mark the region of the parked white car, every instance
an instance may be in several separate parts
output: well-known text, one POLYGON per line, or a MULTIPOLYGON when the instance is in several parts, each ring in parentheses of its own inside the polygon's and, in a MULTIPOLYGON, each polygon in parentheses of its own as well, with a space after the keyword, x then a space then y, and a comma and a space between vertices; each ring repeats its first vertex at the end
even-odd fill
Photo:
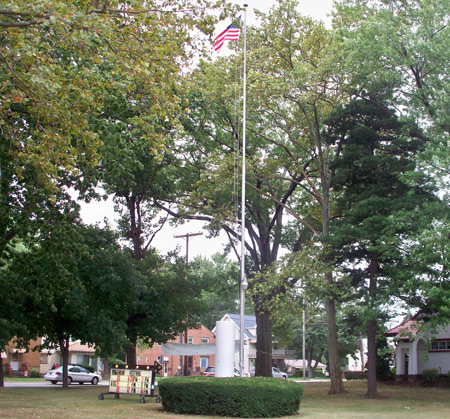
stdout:
MULTIPOLYGON (((97 373, 92 373, 83 367, 76 365, 68 365, 68 385, 72 384, 73 382, 77 382, 81 384, 89 382, 93 385, 97 385, 102 379, 101 375, 97 373)), ((60 367, 50 370, 44 375, 44 379, 51 382, 52 384, 56 384, 63 381, 63 368, 61 365, 60 367)))
MULTIPOLYGON (((284 372, 275 367, 272 367, 272 376, 275 378, 287 379, 287 373, 284 372)), ((252 367, 250 372, 250 376, 253 377, 255 376, 255 369, 256 368, 252 367)))
POLYGON ((275 367, 272 367, 272 376, 275 378, 287 379, 287 373, 284 372, 275 367))

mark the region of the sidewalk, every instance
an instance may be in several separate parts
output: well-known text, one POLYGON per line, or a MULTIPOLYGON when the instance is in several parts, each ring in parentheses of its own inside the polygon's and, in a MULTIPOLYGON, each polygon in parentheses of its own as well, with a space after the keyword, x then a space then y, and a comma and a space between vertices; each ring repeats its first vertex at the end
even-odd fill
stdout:
POLYGON ((304 384, 311 383, 317 383, 326 382, 330 382, 330 379, 328 378, 310 378, 312 379, 306 378, 307 379, 299 378, 291 378, 291 380, 296 382, 304 384))

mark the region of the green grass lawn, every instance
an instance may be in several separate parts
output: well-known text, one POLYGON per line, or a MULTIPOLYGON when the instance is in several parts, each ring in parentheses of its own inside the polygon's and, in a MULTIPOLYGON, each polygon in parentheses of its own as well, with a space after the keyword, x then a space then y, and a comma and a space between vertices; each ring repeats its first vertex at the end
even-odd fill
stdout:
MULTIPOLYGON (((336 396, 328 395, 329 383, 309 383, 305 385, 304 396, 298 414, 290 417, 295 418, 312 418, 317 419, 344 418, 426 418, 437 419, 450 417, 450 389, 430 388, 414 388, 391 386, 379 384, 379 390, 383 398, 372 400, 365 399, 366 381, 352 381, 344 383, 349 393, 336 396)), ((138 396, 121 395, 119 400, 114 399, 114 395, 106 395, 104 401, 97 398, 102 391, 107 391, 107 387, 102 387, 87 385, 82 386, 74 385, 68 390, 62 390, 61 386, 41 388, 0 388, 0 418, 100 418, 158 418, 187 419, 193 416, 179 415, 163 412, 160 404, 155 403, 154 398, 148 398, 145 404, 140 403, 138 396)))

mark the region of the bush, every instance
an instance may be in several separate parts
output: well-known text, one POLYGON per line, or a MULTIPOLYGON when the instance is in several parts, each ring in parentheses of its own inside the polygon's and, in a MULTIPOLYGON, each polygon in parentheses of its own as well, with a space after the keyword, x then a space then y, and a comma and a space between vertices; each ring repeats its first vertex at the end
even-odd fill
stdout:
POLYGON ((424 369, 422 372, 422 376, 426 382, 432 383, 437 381, 439 377, 439 373, 438 369, 434 368, 429 368, 431 369, 424 369))
POLYGON ((32 378, 40 378, 41 376, 38 369, 34 368, 33 367, 30 371, 29 377, 32 378))
POLYGON ((298 411, 303 391, 303 385, 290 381, 264 377, 242 378, 238 377, 228 378, 206 377, 175 377, 159 380, 159 393, 162 399, 162 405, 164 410, 176 413, 202 415, 212 415, 234 417, 279 417, 293 414, 298 411))
POLYGON ((346 370, 348 371, 344 371, 344 377, 348 380, 362 379, 366 379, 367 377, 367 372, 363 371, 350 371, 346 370))
POLYGON ((93 373, 95 372, 95 368, 92 366, 85 364, 83 364, 79 365, 86 369, 90 372, 93 373))
MULTIPOLYGON (((314 378, 327 378, 327 376, 323 373, 321 369, 317 368, 314 373, 314 378)), ((296 368, 294 373, 293 376, 293 377, 298 378, 303 378, 303 369, 301 368, 296 368)), ((306 369, 306 376, 308 379, 308 369, 306 369)))

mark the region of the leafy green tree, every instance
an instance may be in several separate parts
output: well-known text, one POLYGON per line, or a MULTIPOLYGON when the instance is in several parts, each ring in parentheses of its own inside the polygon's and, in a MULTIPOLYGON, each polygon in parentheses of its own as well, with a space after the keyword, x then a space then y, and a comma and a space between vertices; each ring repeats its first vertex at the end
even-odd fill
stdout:
MULTIPOLYGON (((305 350, 308 374, 308 378, 313 378, 318 364, 323 359, 328 359, 327 353, 328 349, 327 342, 327 318, 322 314, 316 314, 312 311, 306 315, 305 334, 305 350)), ((344 364, 348 354, 352 355, 359 349, 358 340, 358 334, 353 325, 348 322, 348 319, 342 312, 338 314, 337 319, 339 334, 339 352, 340 358, 344 364)), ((297 358, 302 360, 303 348, 303 337, 302 324, 299 318, 294 322, 294 338, 293 342, 297 358)), ((323 308, 318 307, 318 310, 323 312, 323 308)))
MULTIPOLYGON (((180 166, 179 179, 175 185, 179 192, 175 194, 176 200, 160 201, 160 207, 176 217, 207 221, 213 237, 221 228, 230 238, 229 247, 240 260, 239 242, 240 238, 239 224, 235 221, 240 217, 240 208, 235 204, 239 199, 239 154, 241 147, 238 141, 238 121, 232 117, 236 103, 230 102, 236 82, 233 74, 227 70, 234 65, 234 57, 212 63, 201 63, 190 84, 192 88, 187 98, 189 106, 183 123, 189 140, 178 144, 177 155, 182 155, 185 160, 180 166)), ((270 266, 277 258, 283 242, 285 220, 284 203, 296 191, 296 182, 272 175, 274 171, 281 171, 277 163, 280 153, 261 137, 255 127, 251 129, 246 149, 247 173, 246 213, 246 249, 249 255, 246 265, 246 273, 248 278, 270 266), (277 199, 271 199, 275 194, 277 199)), ((256 293, 252 293, 258 329, 256 375, 271 375, 272 323, 266 304, 256 293)), ((248 120, 254 127, 263 123, 255 107, 248 120)), ((272 286, 267 281, 267 289, 272 286)))
POLYGON ((198 257, 194 259, 190 266, 192 273, 202 279, 203 285, 203 289, 201 297, 205 305, 205 313, 199 316, 198 320, 208 328, 212 330, 225 313, 235 313, 239 311, 239 280, 240 276, 238 263, 229 261, 224 255, 217 253, 212 256, 211 260, 198 257))
POLYGON ((0 81, 2 96, 0 107, 1 164, 0 257, 3 257, 6 243, 19 235, 26 237, 32 228, 38 230, 37 222, 42 221, 46 212, 46 202, 53 203, 63 187, 73 186, 85 197, 95 196, 92 187, 99 177, 95 168, 99 158, 98 149, 102 142, 97 125, 92 123, 102 111, 113 87, 125 97, 136 85, 146 85, 146 96, 151 97, 152 105, 145 108, 146 116, 133 121, 142 127, 149 142, 149 153, 158 154, 157 146, 163 134, 152 129, 152 117, 158 119, 173 118, 174 104, 177 100, 174 90, 177 72, 188 63, 211 33, 216 19, 210 11, 215 10, 222 12, 222 18, 231 10, 228 3, 217 4, 206 1, 132 1, 125 4, 116 0, 89 1, 35 0, 18 2, 4 1, 0 13, 0 81))
POLYGON ((167 341, 186 328, 186 316, 200 314, 203 305, 199 299, 202 289, 202 282, 195 277, 186 276, 184 263, 165 260, 149 252, 144 259, 137 261, 130 257, 130 252, 122 250, 116 242, 117 237, 111 231, 94 227, 79 226, 62 216, 60 220, 54 220, 54 230, 39 238, 33 247, 16 253, 2 275, 2 288, 9 290, 8 300, 15 308, 16 314, 9 320, 24 325, 17 337, 20 344, 26 345, 28 341, 40 336, 47 336, 42 348, 60 347, 63 359, 64 376, 67 377, 69 339, 78 339, 96 346, 100 355, 109 356, 120 351, 131 342, 135 345, 140 338, 150 344, 167 341))
MULTIPOLYGON (((210 12, 218 10, 224 18, 232 9, 228 3, 203 1, 133 1, 125 3, 117 0, 83 1, 39 1, 6 2, 0 11, 0 54, 2 97, 0 112, 2 149, 1 153, 1 226, 0 252, 2 256, 7 242, 19 234, 24 238, 40 229, 29 220, 46 222, 48 201, 53 202, 62 188, 73 186, 87 199, 96 196, 91 187, 99 180, 119 183, 111 186, 110 192, 116 192, 125 183, 134 191, 125 195, 118 193, 118 198, 126 201, 129 225, 123 228, 134 241, 134 257, 140 260, 144 249, 142 227, 154 214, 140 207, 142 196, 133 192, 141 186, 141 178, 130 180, 131 164, 135 165, 138 177, 145 172, 148 180, 167 159, 158 159, 164 152, 164 143, 176 126, 178 103, 177 92, 180 70, 191 62, 192 58, 202 50, 218 16, 210 12), (130 150, 120 146, 137 137, 138 141, 127 161, 122 161, 130 150), (102 170, 108 169, 106 180, 102 177, 97 165, 100 160, 102 170), (102 144, 109 145, 109 153, 100 153, 102 144), (124 108, 120 115, 113 106, 124 108)), ((157 179, 151 178, 152 192, 167 185, 157 185, 157 179)))
POLYGON ((343 146, 340 158, 336 160, 336 175, 334 179, 333 188, 341 193, 336 202, 336 217, 331 226, 330 242, 336 250, 345 269, 353 275, 354 286, 364 290, 363 298, 365 299, 368 342, 368 397, 377 397, 376 380, 376 334, 379 321, 379 308, 389 300, 390 292, 395 286, 387 287, 387 283, 397 281, 394 268, 402 256, 398 249, 397 243, 407 240, 408 234, 416 228, 413 221, 406 230, 403 223, 396 222, 396 212, 408 211, 411 218, 428 217, 422 213, 428 203, 434 201, 432 182, 427 176, 416 169, 415 155, 425 146, 425 141, 417 127, 413 124, 401 122, 391 109, 379 105, 380 99, 372 101, 370 97, 366 99, 354 100, 340 110, 336 110, 328 122, 328 141, 332 144, 338 142, 343 146))
POLYGON ((343 59, 351 85, 359 90, 375 88, 385 89, 389 85, 395 92, 395 103, 401 104, 403 112, 424 123, 422 127, 430 142, 422 163, 440 178, 444 186, 447 184, 448 170, 448 138, 450 127, 450 119, 447 111, 450 105, 448 91, 450 86, 448 78, 450 58, 447 46, 450 41, 448 2, 444 0, 413 1, 393 0, 343 0, 336 3, 336 19, 337 35, 344 41, 341 50, 343 59))
POLYGON ((29 340, 42 336, 46 337, 41 349, 59 347, 63 358, 64 374, 64 387, 67 387, 68 348, 70 339, 80 339, 84 342, 99 345, 106 354, 123 344, 125 340, 125 324, 122 317, 128 302, 125 297, 133 271, 128 258, 114 242, 114 237, 111 232, 93 227, 76 227, 67 220, 67 215, 54 220, 54 229, 38 239, 33 247, 16 252, 11 262, 3 272, 2 279, 6 288, 11 290, 9 303, 13 304, 17 313, 11 318, 19 320, 24 327, 21 333, 16 336, 19 344, 26 345, 29 340))
MULTIPOLYGON (((339 146, 331 147, 326 143, 323 133, 325 120, 334 107, 346 99, 345 78, 340 72, 336 53, 339 49, 339 40, 321 24, 299 15, 295 8, 295 1, 279 1, 277 6, 267 15, 261 15, 262 23, 261 28, 255 34, 256 54, 259 58, 256 70, 261 76, 258 80, 259 96, 265 105, 261 112, 283 135, 276 139, 271 135, 266 135, 266 139, 283 150, 282 160, 287 170, 285 176, 295 182, 303 192, 302 198, 286 204, 290 214, 294 215, 298 222, 297 246, 305 245, 303 228, 298 228, 300 224, 308 228, 315 241, 320 241, 329 235, 329 228, 333 213, 331 189, 334 173, 332 165, 333 160, 340 151, 339 146)), ((324 272, 327 284, 323 283, 323 295, 328 321, 328 343, 331 381, 330 392, 336 394, 344 391, 338 351, 338 332, 336 322, 336 303, 338 299, 335 287, 336 277, 330 269, 324 272)), ((332 260, 327 247, 322 247, 321 259, 331 266, 332 260)))
POLYGON ((183 259, 169 256, 163 259, 153 252, 147 252, 143 259, 134 262, 135 268, 141 274, 129 289, 133 297, 127 310, 125 319, 128 342, 127 349, 127 362, 132 364, 136 346, 140 340, 151 345, 157 343, 164 343, 188 328, 196 325, 196 320, 204 311, 204 304, 200 297, 203 290, 203 280, 193 273, 189 271, 183 259), (130 352, 129 348, 134 349, 130 352))
MULTIPOLYGON (((275 284, 263 275, 277 259, 282 244, 297 250, 309 235, 322 236, 321 230, 324 225, 326 236, 329 220, 328 192, 330 185, 328 169, 332 151, 327 149, 321 138, 322 119, 338 100, 337 82, 332 69, 331 38, 323 26, 298 15, 292 2, 280 2, 277 10, 263 18, 261 30, 249 28, 248 126, 247 169, 247 249, 250 256, 248 273, 258 326, 258 338, 256 375, 270 375, 272 339, 271 335, 272 323, 269 299, 274 300, 291 286, 290 282, 275 284), (288 215, 294 217, 294 222, 287 221, 288 215), (322 203, 326 209, 322 215, 322 203), (323 182, 317 182, 318 176, 323 182)), ((235 78, 230 69, 235 68, 234 59, 216 61, 213 65, 201 64, 199 70, 195 72, 192 93, 189 97, 189 110, 185 127, 193 139, 183 147, 183 155, 191 157, 184 177, 191 200, 182 201, 182 210, 193 218, 209 220, 212 227, 223 228, 232 240, 231 247, 237 250, 235 242, 239 237, 236 225, 231 224, 235 220, 234 205, 230 198, 236 189, 233 174, 237 172, 235 154, 240 146, 236 142, 239 130, 238 119, 234 118, 236 105, 231 100, 235 94, 235 78)), ((329 300, 333 392, 339 392, 343 389, 337 353, 337 332, 334 320, 335 311, 334 300, 329 300)))

